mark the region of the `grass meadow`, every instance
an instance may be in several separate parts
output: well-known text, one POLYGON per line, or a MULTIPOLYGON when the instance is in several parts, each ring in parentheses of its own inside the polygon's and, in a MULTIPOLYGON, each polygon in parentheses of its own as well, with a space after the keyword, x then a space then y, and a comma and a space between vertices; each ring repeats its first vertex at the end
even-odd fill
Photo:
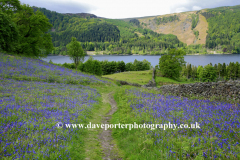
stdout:
POLYGON ((120 73, 117 73, 109 75, 105 75, 102 77, 110 78, 114 80, 119 80, 126 81, 132 83, 137 83, 143 85, 148 83, 152 78, 152 71, 150 70, 146 71, 128 71, 120 73))
MULTIPOLYGON (((115 80, 119 80, 126 81, 132 83, 136 83, 142 85, 148 84, 149 80, 152 80, 152 70, 148 70, 146 71, 128 71, 120 73, 117 73, 109 75, 103 75, 103 77, 109 78, 115 80)), ((194 81, 182 80, 184 79, 177 80, 165 77, 156 76, 155 79, 158 88, 159 87, 163 85, 172 84, 179 84, 194 83, 194 81)))

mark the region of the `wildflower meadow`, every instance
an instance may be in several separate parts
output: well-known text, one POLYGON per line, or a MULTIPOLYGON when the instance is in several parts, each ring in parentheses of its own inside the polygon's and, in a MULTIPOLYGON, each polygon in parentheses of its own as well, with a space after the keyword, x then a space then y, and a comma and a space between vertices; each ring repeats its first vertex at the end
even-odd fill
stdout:
POLYGON ((200 125, 200 128, 179 128, 175 129, 167 128, 165 131, 163 128, 149 129, 136 129, 130 131, 126 129, 124 131, 114 130, 115 138, 119 140, 119 145, 126 153, 125 155, 130 159, 207 159, 240 159, 240 106, 239 104, 231 104, 220 102, 214 102, 207 100, 191 100, 187 98, 182 98, 170 95, 166 96, 159 94, 146 92, 139 89, 123 89, 118 91, 118 93, 115 97, 118 102, 119 107, 118 114, 114 114, 113 123, 118 120, 122 123, 131 123, 136 122, 139 124, 157 124, 161 125, 171 123, 180 126, 180 124, 195 124, 197 121, 200 125))

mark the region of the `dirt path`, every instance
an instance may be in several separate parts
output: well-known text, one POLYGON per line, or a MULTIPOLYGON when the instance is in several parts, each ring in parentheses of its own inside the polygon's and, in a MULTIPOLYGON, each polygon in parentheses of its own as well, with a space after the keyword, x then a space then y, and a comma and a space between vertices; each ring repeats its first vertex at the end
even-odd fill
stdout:
MULTIPOLYGON (((103 151, 105 155, 103 158, 105 160, 121 160, 121 158, 119 158, 117 154, 115 144, 111 141, 113 141, 111 134, 111 130, 109 128, 108 130, 102 129, 102 131, 99 136, 99 140, 100 140, 103 151)), ((109 120, 111 119, 111 115, 117 110, 117 105, 113 97, 113 92, 110 93, 105 96, 105 100, 111 105, 111 108, 109 112, 103 118, 102 123, 105 124, 109 124, 109 120)))
MULTIPOLYGON (((89 131, 85 138, 85 142, 86 156, 85 160, 99 159, 108 160, 121 160, 121 158, 119 158, 119 152, 118 148, 111 135, 112 134, 110 129, 107 130, 99 128, 92 129, 94 128, 88 128, 89 131)), ((92 117, 89 121, 93 124, 108 124, 111 122, 109 122, 113 113, 117 110, 117 105, 113 97, 113 92, 103 93, 102 91, 102 103, 100 108, 96 109, 93 113, 92 117)))

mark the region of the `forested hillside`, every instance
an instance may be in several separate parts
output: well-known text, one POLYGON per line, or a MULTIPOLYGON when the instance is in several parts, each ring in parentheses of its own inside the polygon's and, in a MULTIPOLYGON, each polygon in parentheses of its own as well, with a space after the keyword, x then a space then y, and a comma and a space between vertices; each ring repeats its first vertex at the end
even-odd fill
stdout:
MULTIPOLYGON (((50 22, 53 26, 52 30, 51 31, 52 39, 54 43, 54 46, 66 45, 67 44, 71 41, 71 37, 76 37, 78 41, 83 42, 89 41, 95 42, 114 41, 119 41, 120 36, 120 32, 116 26, 112 24, 106 22, 100 19, 96 19, 96 16, 93 16, 86 14, 81 16, 81 14, 62 14, 55 12, 50 11, 45 9, 46 8, 39 8, 39 10, 45 14, 50 21, 50 22)), ((38 7, 33 9, 38 10, 38 7)))
POLYGON ((224 7, 212 9, 207 10, 207 11, 202 13, 203 17, 204 15, 207 20, 209 25, 208 33, 206 41, 206 47, 211 48, 220 48, 224 51, 222 52, 240 53, 240 6, 238 5, 239 6, 228 7, 224 7))
POLYGON ((76 37, 78 41, 80 41, 82 46, 85 51, 103 51, 109 54, 150 54, 160 54, 160 51, 165 52, 167 48, 181 47, 185 45, 178 40, 176 36, 171 34, 167 35, 163 34, 159 34, 149 29, 144 29, 139 25, 139 21, 136 19, 134 19, 130 22, 119 20, 99 18, 97 16, 90 14, 61 14, 56 12, 50 11, 44 8, 33 7, 35 11, 39 10, 45 14, 49 18, 50 22, 53 26, 50 32, 55 49, 52 54, 66 54, 66 45, 71 41, 71 37, 76 37))

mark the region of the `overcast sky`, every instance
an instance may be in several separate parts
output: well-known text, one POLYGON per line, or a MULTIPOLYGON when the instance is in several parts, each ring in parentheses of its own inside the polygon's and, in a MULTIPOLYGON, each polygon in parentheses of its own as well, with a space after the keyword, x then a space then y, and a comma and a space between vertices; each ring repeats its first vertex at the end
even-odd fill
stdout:
POLYGON ((229 6, 240 5, 240 0, 20 0, 21 3, 29 4, 31 6, 35 6, 44 8, 61 13, 90 13, 94 14, 99 17, 112 18, 120 19, 123 18, 142 17, 149 16, 162 15, 172 13, 176 13, 180 12, 198 10, 206 8, 212 8, 224 6, 229 6))

